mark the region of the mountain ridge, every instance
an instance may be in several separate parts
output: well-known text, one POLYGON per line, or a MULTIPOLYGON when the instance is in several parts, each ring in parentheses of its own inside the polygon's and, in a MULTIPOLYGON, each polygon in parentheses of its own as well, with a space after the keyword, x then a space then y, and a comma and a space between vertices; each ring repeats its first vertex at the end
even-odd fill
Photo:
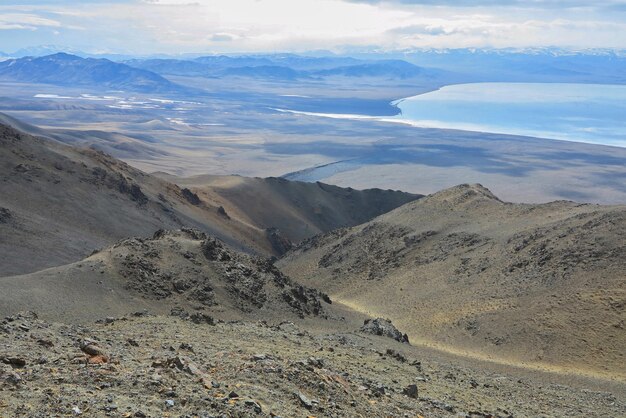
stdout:
POLYGON ((175 84, 153 72, 128 66, 124 64, 114 62, 107 59, 84 58, 74 55, 60 52, 55 54, 38 57, 29 57, 10 59, 0 62, 0 78, 23 82, 62 85, 83 86, 156 93, 168 93, 184 91, 186 88, 175 84))
POLYGON ((229 179, 223 179, 221 187, 197 187, 192 183, 175 184, 176 178, 162 179, 145 173, 100 151, 70 146, 55 140, 55 134, 0 115, 0 120, 30 131, 37 137, 22 132, 0 122, 0 173, 4 177, 0 184, 0 207, 11 214, 10 221, 0 224, 0 275, 25 273, 78 260, 93 251, 130 235, 143 236, 151 234, 158 229, 177 229, 184 226, 197 228, 221 239, 238 250, 265 255, 280 255, 292 243, 323 231, 360 222, 364 218, 348 215, 348 210, 373 216, 419 196, 399 192, 357 191, 328 186, 325 190, 316 184, 279 182, 272 180, 238 178, 241 183, 251 185, 239 190, 225 186, 229 179), (280 197, 282 217, 276 222, 273 212, 277 205, 271 201, 280 197), (254 193, 258 206, 248 205, 255 187, 266 192, 254 193), (369 205, 388 198, 389 202, 370 209, 369 205), (305 218, 308 228, 295 228, 305 218))
POLYGON ((620 308, 626 301, 624 290, 626 206, 604 206, 563 201, 541 204, 514 204, 501 201, 480 185, 460 185, 406 204, 357 227, 345 228, 306 240, 279 261, 278 267, 301 282, 317 288, 349 306, 389 317, 410 335, 411 340, 482 355, 506 362, 557 366, 565 370, 581 370, 622 379, 626 376, 620 349, 626 342, 620 308))

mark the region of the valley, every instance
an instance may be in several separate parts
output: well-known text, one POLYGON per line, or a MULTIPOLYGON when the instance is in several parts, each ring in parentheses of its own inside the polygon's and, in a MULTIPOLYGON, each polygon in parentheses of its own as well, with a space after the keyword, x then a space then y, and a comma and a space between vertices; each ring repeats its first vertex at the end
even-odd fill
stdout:
MULTIPOLYGON (((202 65, 195 61, 157 60, 159 65, 149 60, 151 69, 162 71, 162 76, 181 89, 170 92, 156 90, 151 94, 135 90, 104 89, 7 80, 0 83, 0 111, 25 122, 46 129, 62 142, 96 147, 148 173, 160 171, 183 177, 207 174, 218 175, 237 174, 250 177, 284 177, 291 180, 320 181, 345 187, 393 189, 418 194, 428 194, 463 183, 470 177, 508 201, 541 203, 562 199, 613 204, 626 202, 624 148, 464 130, 421 128, 383 121, 326 118, 313 115, 289 113, 275 109, 291 109, 298 112, 363 115, 392 118, 400 111, 390 103, 402 98, 431 91, 444 85, 472 80, 471 76, 449 72, 417 72, 406 78, 399 78, 392 72, 386 75, 331 76, 287 79, 253 74, 208 76, 177 68, 186 63, 202 65)), ((310 58, 308 65, 342 66, 346 63, 310 58)), ((232 67, 221 64, 223 68, 240 68, 251 63, 233 60, 232 67)))

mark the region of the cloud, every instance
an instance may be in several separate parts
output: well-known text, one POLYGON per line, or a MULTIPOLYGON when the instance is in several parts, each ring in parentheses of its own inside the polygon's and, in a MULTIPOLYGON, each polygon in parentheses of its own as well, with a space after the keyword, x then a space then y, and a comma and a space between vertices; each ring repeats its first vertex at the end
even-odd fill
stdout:
POLYGON ((215 33, 217 34, 213 34, 210 38, 211 41, 216 42, 228 42, 232 41, 236 39, 236 36, 230 34, 224 33, 215 33))
POLYGON ((429 24, 423 24, 417 24, 395 28, 388 31, 389 34, 406 35, 431 35, 436 36, 449 34, 454 31, 450 29, 446 29, 443 25, 429 24))
POLYGON ((42 17, 35 14, 17 13, 4 13, 0 15, 0 29, 18 29, 35 30, 39 27, 61 27, 61 23, 58 21, 42 17))
POLYGON ((626 1, 608 0, 356 0, 82 0, 20 0, 0 5, 0 29, 30 29, 29 36, 0 37, 0 48, 9 50, 46 43, 54 28, 58 33, 59 42, 66 42, 68 47, 90 51, 102 49, 141 53, 172 52, 226 52, 297 51, 320 49, 340 51, 347 45, 358 48, 384 50, 417 48, 561 46, 581 48, 594 47, 626 48, 626 1))
POLYGON ((492 7, 525 8, 532 9, 561 9, 572 8, 576 9, 603 8, 622 8, 626 7, 626 2, 622 0, 595 0, 590 2, 589 0, 485 0, 345 0, 354 3, 362 3, 384 5, 402 5, 425 6, 454 7, 475 7, 479 8, 492 7))

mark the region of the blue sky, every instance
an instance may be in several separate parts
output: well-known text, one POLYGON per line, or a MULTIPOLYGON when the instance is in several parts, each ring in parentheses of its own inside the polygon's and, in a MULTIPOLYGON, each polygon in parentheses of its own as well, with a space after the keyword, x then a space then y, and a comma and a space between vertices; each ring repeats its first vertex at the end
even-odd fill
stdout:
POLYGON ((442 0, 164 0, 8 0, 0 3, 0 51, 11 52, 21 48, 51 44, 92 53, 132 53, 137 54, 193 52, 255 52, 325 50, 340 52, 348 50, 395 50, 420 48, 494 47, 498 48, 552 46, 580 49, 589 48, 607 48, 626 49, 626 0, 442 0))

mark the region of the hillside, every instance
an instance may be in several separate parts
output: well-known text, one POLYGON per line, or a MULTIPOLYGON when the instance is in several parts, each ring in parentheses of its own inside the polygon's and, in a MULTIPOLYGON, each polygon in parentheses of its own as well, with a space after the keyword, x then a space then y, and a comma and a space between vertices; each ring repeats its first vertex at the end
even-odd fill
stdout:
MULTIPOLYGON (((129 236, 148 236, 158 229, 175 229, 185 226, 196 227, 221 239, 236 249, 267 255, 279 255, 289 247, 289 241, 298 242, 319 232, 357 223, 352 213, 362 213, 368 219, 400 205, 416 196, 395 192, 366 191, 358 192, 331 187, 325 192, 316 191, 322 187, 311 183, 290 187, 286 182, 276 186, 292 190, 282 193, 282 212, 265 211, 253 209, 280 206, 275 199, 280 192, 264 195, 261 190, 248 189, 230 202, 209 198, 215 194, 199 197, 193 191, 140 171, 101 152, 68 146, 52 140, 32 136, 0 123, 0 208, 3 214, 0 223, 0 276, 27 273, 79 260, 97 249, 129 236), (390 203, 372 207, 377 199, 390 197, 390 203), (307 222, 317 210, 317 218, 299 228, 298 221, 307 222), (310 196, 319 196, 322 205, 312 206, 315 202, 310 196), (291 231, 285 239, 276 227, 291 231), (274 217, 278 213, 291 213, 290 218, 274 217), (263 214, 255 218, 245 216, 247 212, 263 214), (257 199, 255 206, 249 204, 251 198, 257 199), (223 204, 228 211, 219 210, 223 204)), ((47 131, 20 124, 22 128, 41 135, 48 135, 47 131)), ((251 184, 263 184, 265 180, 250 180, 251 184)))
POLYGON ((56 53, 56 54, 39 57, 27 57, 7 60, 0 62, 0 79, 30 83, 38 83, 73 86, 82 86, 155 93, 174 92, 185 89, 150 71, 134 68, 124 64, 116 63, 106 59, 83 58, 65 53, 56 53))
POLYGON ((195 192, 205 201, 217 207, 222 206, 229 216, 262 229, 277 229, 294 244, 320 233, 346 226, 356 226, 422 196, 397 191, 376 189, 359 190, 339 187, 318 182, 314 183, 291 181, 280 178, 249 178, 237 176, 217 176, 205 175, 183 178, 163 174, 155 173, 159 177, 195 192))
POLYGON ((39 314, 48 320, 87 323, 109 316, 120 316, 144 309, 157 313, 168 315, 172 309, 198 315, 217 313, 221 318, 240 318, 249 315, 286 319, 313 315, 327 317, 328 311, 324 308, 331 303, 325 295, 294 283, 264 259, 233 251, 220 241, 197 230, 185 229, 181 231, 158 231, 151 239, 137 238, 125 239, 79 262, 26 275, 0 278, 3 291, 0 297, 0 316, 36 308, 39 314))
MULTIPOLYGON (((127 316, 110 318, 88 326, 46 321, 30 313, 16 314, 4 319, 0 329, 0 342, 5 349, 0 353, 0 407, 4 416, 51 416, 208 417, 212 416, 239 417, 281 416, 286 417, 405 417, 409 416, 482 418, 489 417, 619 417, 624 413, 623 387, 591 381, 560 383, 551 376, 514 370, 507 375, 485 363, 469 365, 385 338, 355 332, 349 328, 314 330, 301 323, 233 322, 216 321, 215 325, 173 316, 157 316, 140 312, 127 316)), ((321 321, 336 327, 340 321, 321 321)))
POLYGON ((583 205, 565 201, 537 205, 504 203, 480 185, 461 185, 410 203, 357 227, 335 231, 306 241, 280 261, 279 266, 286 273, 305 284, 326 292, 333 298, 370 315, 387 317, 407 332, 412 340, 460 353, 504 361, 625 378, 623 348, 626 344, 624 324, 626 253, 626 206, 583 205))
POLYGON ((270 247, 264 238, 264 234, 247 226, 224 220, 215 209, 195 201, 179 187, 148 175, 102 153, 94 150, 73 148, 56 142, 27 135, 5 125, 0 125, 0 168, 4 181, 0 183, 0 206, 6 215, 0 226, 0 275, 25 273, 78 260, 99 248, 130 235, 148 235, 161 228, 178 228, 182 226, 196 226, 219 237, 234 246, 249 251, 263 252, 270 247))

